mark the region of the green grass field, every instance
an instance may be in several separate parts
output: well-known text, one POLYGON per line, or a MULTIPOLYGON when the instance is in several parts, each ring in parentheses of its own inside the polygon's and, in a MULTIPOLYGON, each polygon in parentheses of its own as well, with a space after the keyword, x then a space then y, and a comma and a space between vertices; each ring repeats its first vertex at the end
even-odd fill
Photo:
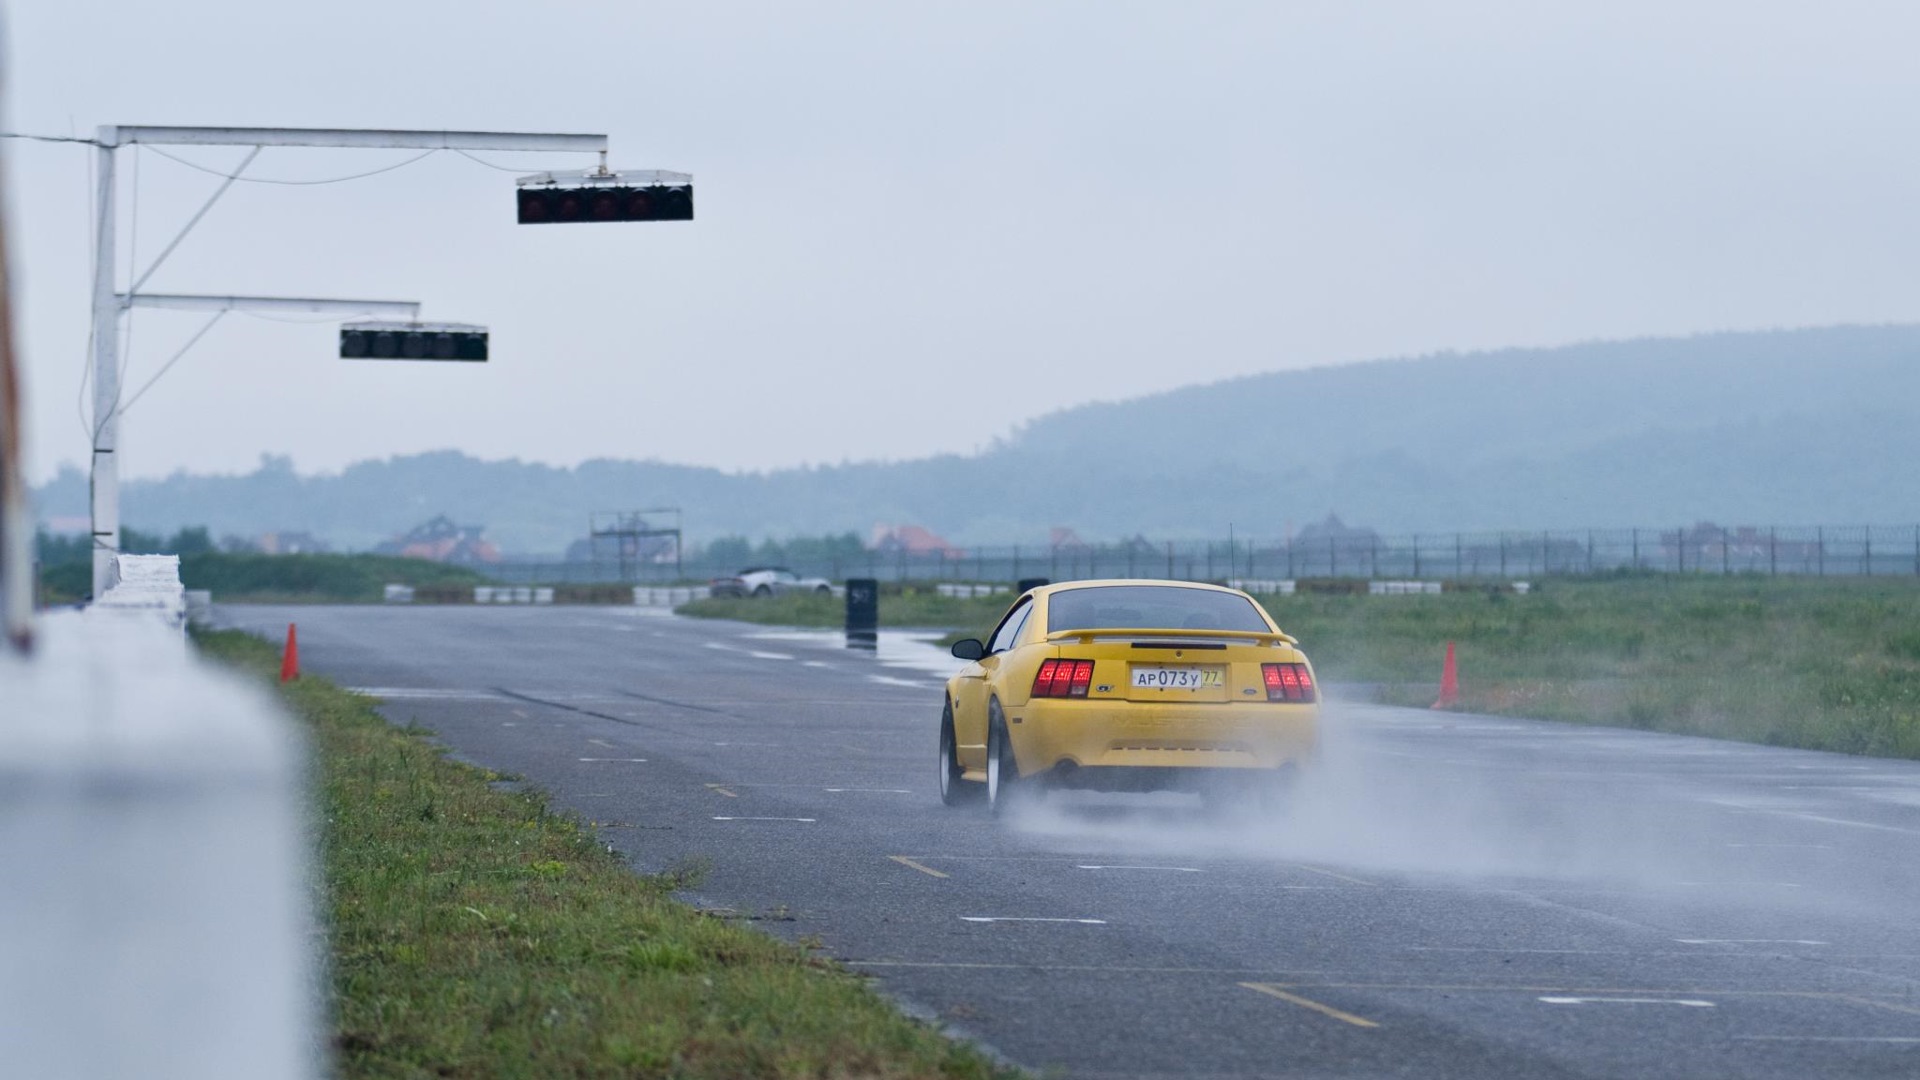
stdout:
MULTIPOLYGON (((1325 681, 1363 685, 1377 701, 1421 706, 1433 702, 1447 641, 1457 642, 1463 710, 1648 729, 1870 755, 1920 758, 1920 580, 1893 579, 1631 576, 1616 578, 1547 580, 1530 596, 1465 592, 1418 596, 1310 595, 1271 598, 1268 606, 1282 627, 1300 639, 1325 681)), ((1005 599, 960 601, 921 593, 891 608, 882 597, 882 625, 944 627, 948 638, 983 635, 1004 611, 1005 599)), ((840 625, 840 602, 796 599, 707 601, 680 609, 688 614, 800 625, 840 625)))
MULTIPOLYGON (((304 678, 285 688, 285 699, 307 728, 321 850, 323 908, 330 944, 332 1046, 340 1075, 352 1078, 426 1077, 919 1078, 1014 1078, 978 1053, 903 1015, 856 976, 739 922, 707 916, 670 897, 685 877, 636 875, 580 822, 552 811, 538 792, 496 790, 501 777, 448 759, 423 730, 392 728, 361 698, 320 679, 304 678)), ((202 650, 268 679, 278 670, 273 646, 242 633, 197 634, 202 650)))

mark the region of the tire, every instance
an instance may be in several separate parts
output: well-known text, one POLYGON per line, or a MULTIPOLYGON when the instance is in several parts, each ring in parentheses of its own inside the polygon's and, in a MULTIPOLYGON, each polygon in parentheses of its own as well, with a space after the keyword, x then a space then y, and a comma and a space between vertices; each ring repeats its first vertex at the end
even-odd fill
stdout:
POLYGON ((831 586, 818 586, 815 590, 816 595, 829 598, 832 594, 831 586))
POLYGON ((772 591, 768 585, 760 585, 754 589, 752 595, 757 598, 766 598, 772 596, 772 591))
POLYGON ((963 805, 976 801, 982 793, 982 785, 964 779, 963 771, 957 759, 957 741, 954 730, 950 700, 944 703, 939 736, 938 773, 938 788, 943 804, 950 807, 963 805))
POLYGON ((1031 802, 1035 791, 1035 780, 1021 778, 1001 708, 997 700, 992 700, 989 707, 989 725, 987 747, 987 778, 985 794, 989 812, 996 817, 1001 817, 1031 802))

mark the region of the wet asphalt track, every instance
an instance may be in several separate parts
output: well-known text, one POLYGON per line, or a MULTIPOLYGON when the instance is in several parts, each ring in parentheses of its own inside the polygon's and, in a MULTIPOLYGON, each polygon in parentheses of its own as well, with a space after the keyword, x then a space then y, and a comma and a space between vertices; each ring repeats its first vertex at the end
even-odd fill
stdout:
POLYGON ((1366 706, 1328 706, 1324 763, 1284 821, 1218 821, 1185 796, 1060 795, 1010 824, 938 804, 933 769, 938 676, 840 648, 832 638, 620 608, 223 607, 225 622, 277 635, 297 619, 306 668, 381 694, 388 717, 428 725, 464 758, 526 776, 592 822, 639 868, 653 871, 698 858, 711 867, 693 902, 736 912, 785 937, 811 937, 914 1009, 1024 1065, 1082 1077, 1920 1077, 1920 765, 1645 734, 1366 706))

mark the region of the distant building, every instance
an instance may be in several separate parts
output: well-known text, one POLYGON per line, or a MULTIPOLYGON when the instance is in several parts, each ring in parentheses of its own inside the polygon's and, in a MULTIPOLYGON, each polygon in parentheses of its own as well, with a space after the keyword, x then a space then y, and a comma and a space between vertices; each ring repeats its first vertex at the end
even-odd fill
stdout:
POLYGON ((868 545, 871 550, 881 553, 901 553, 911 556, 944 556, 948 558, 962 558, 965 552, 923 527, 916 525, 889 525, 879 524, 874 527, 868 545))
POLYGON ((1090 550, 1091 546, 1079 537, 1076 531, 1070 527, 1054 526, 1049 531, 1049 546, 1052 551, 1058 553, 1076 553, 1090 550))
POLYGON ((376 553, 458 564, 497 563, 502 559, 499 550, 483 536, 484 526, 460 526, 444 515, 439 515, 396 538, 380 544, 374 549, 376 553))
POLYGON ((1379 534, 1371 528, 1346 525, 1336 514, 1330 513, 1323 522, 1309 524, 1303 527, 1293 540, 1296 546, 1334 547, 1344 550, 1356 549, 1371 550, 1378 544, 1379 534))

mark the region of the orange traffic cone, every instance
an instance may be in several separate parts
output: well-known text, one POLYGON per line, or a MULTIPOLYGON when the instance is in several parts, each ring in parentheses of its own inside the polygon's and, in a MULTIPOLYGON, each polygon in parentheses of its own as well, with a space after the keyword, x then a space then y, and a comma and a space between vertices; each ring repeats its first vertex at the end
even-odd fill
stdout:
POLYGON ((1447 645, 1438 698, 1431 708, 1439 709, 1452 707, 1457 703, 1459 688, 1454 642, 1449 641, 1447 645))
POLYGON ((296 629, 294 623, 289 623, 280 674, 280 681, 284 683, 299 678, 298 650, 296 629))

